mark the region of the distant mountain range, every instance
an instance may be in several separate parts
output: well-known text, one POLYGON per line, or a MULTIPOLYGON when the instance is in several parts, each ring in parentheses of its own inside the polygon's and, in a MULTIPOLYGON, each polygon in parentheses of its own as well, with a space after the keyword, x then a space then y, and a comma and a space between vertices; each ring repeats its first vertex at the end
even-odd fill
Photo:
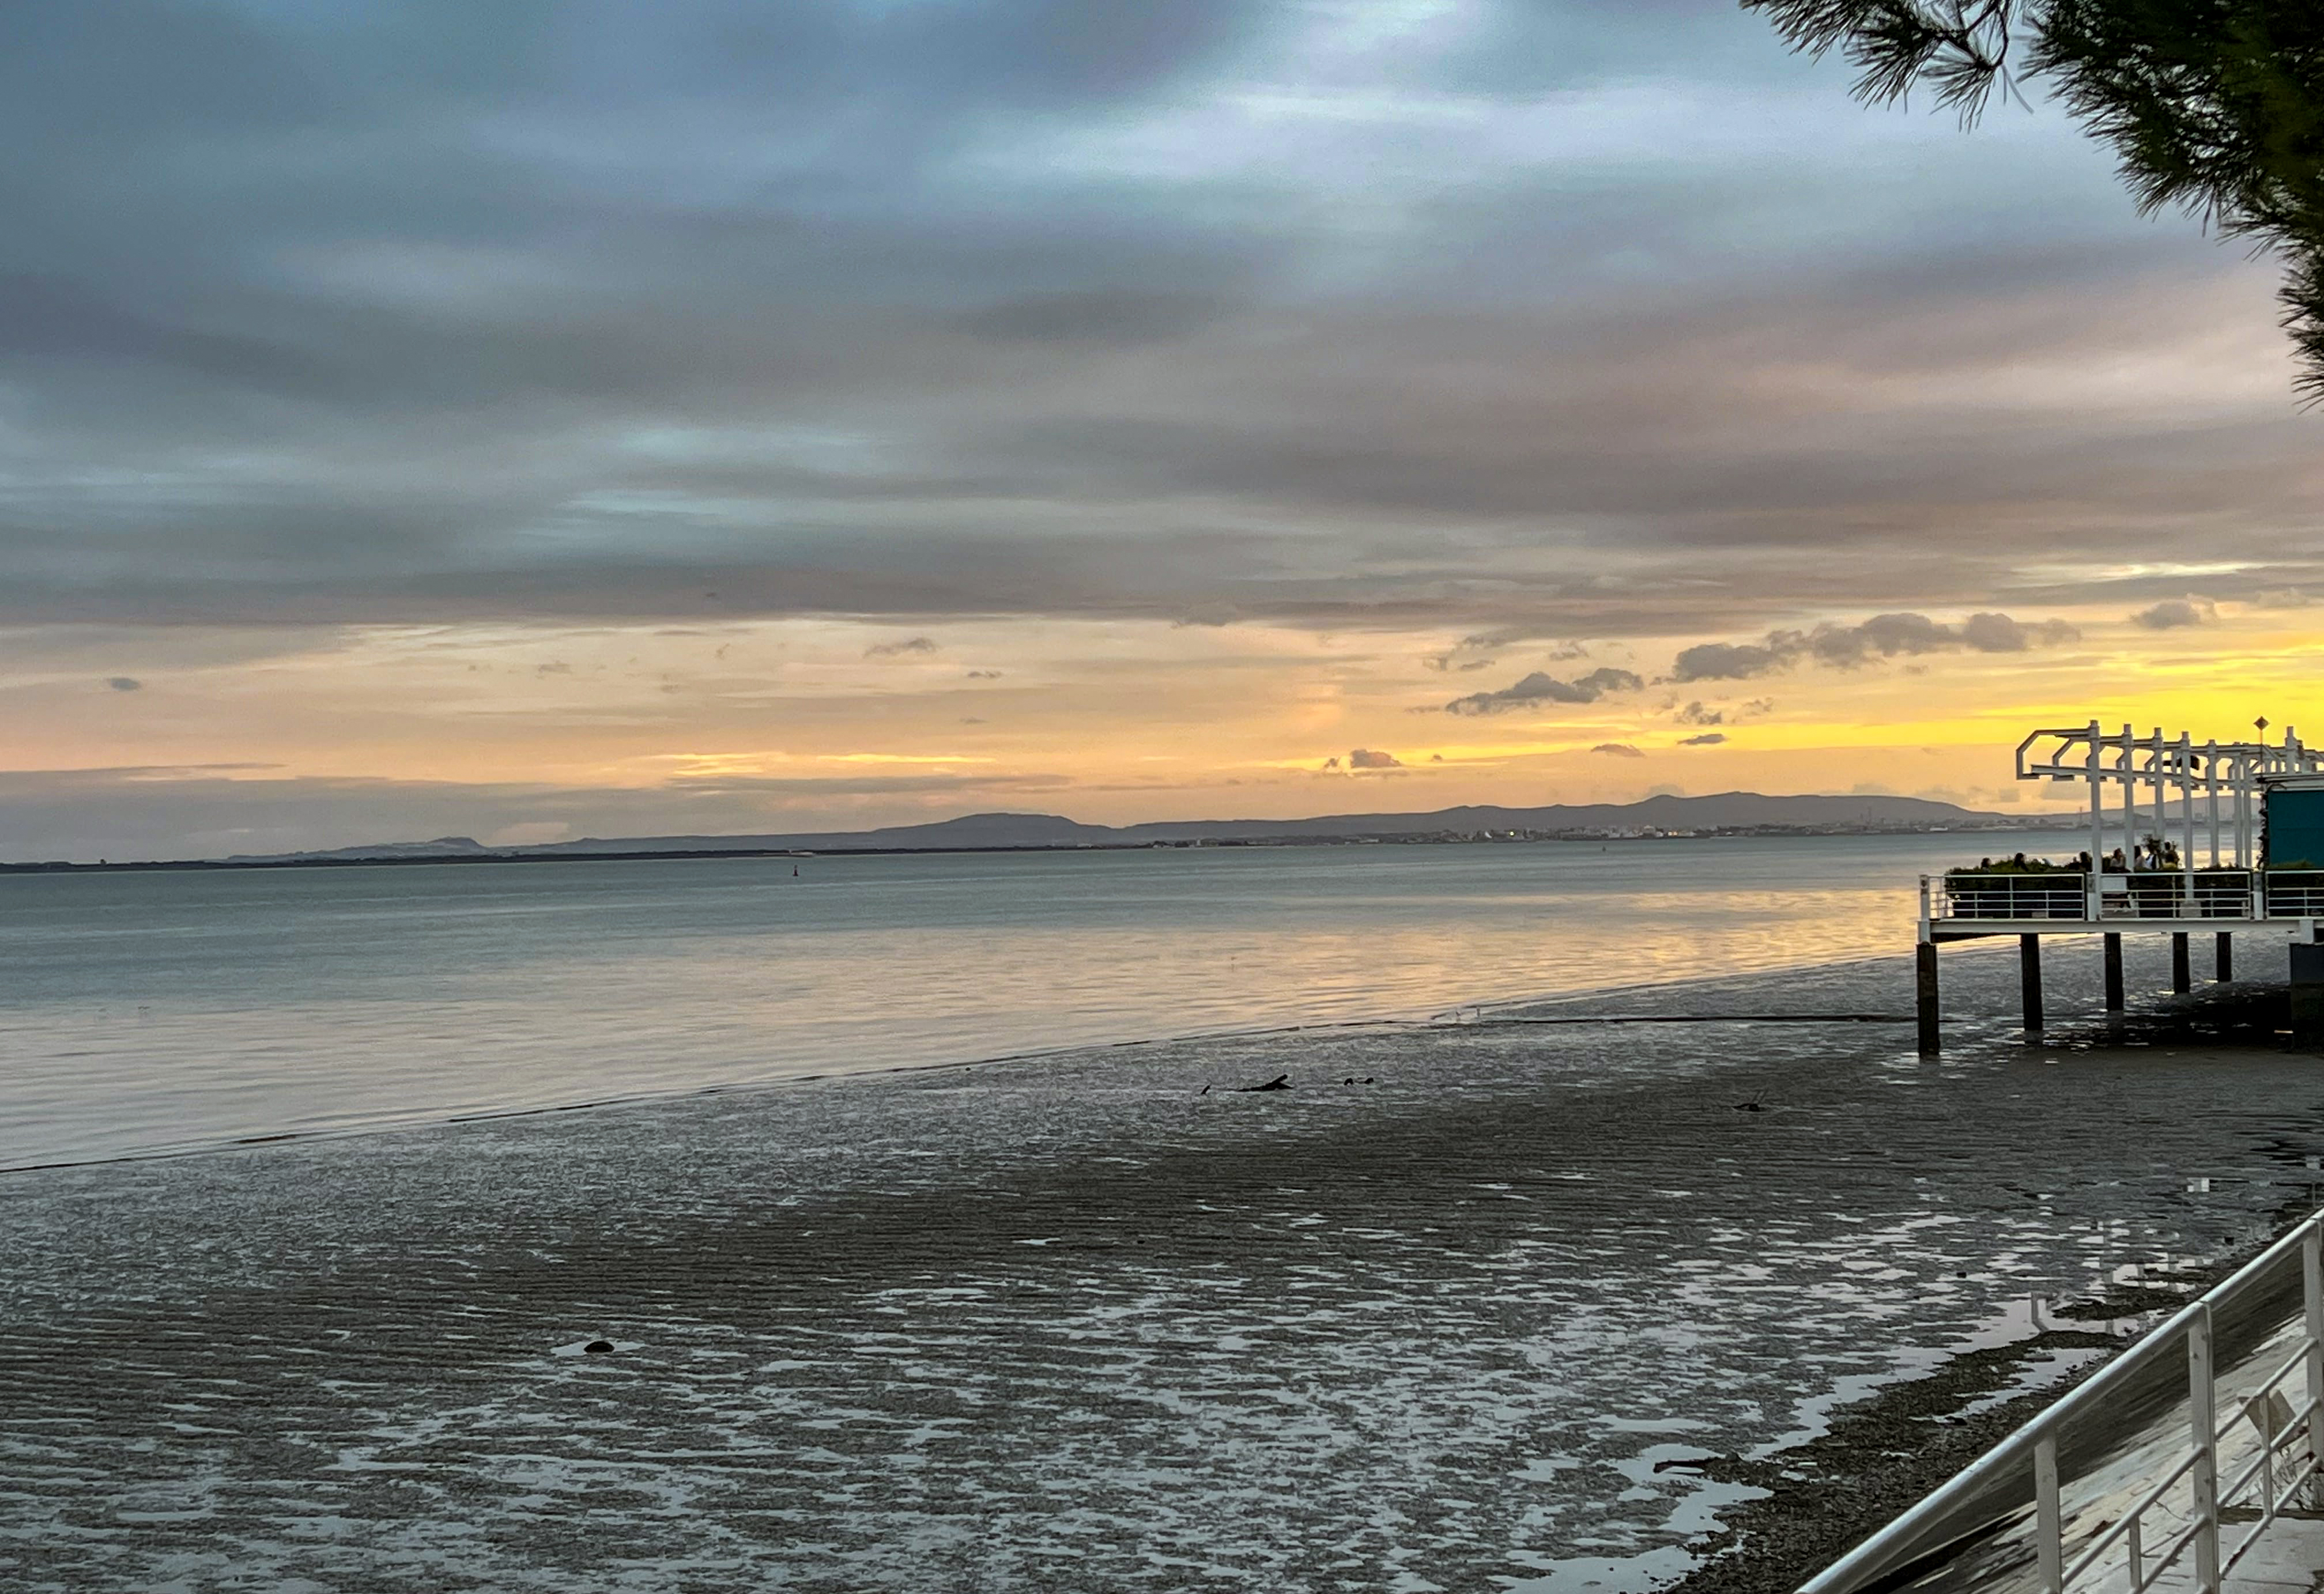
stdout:
POLYGON ((935 823, 848 832, 600 838, 522 846, 490 847, 466 837, 373 844, 308 852, 230 859, 238 863, 623 855, 700 852, 982 850, 1482 839, 1692 833, 1781 832, 1813 834, 1886 833, 2025 826, 2048 816, 1971 810, 1943 801, 1886 796, 1776 796, 1734 792, 1703 797, 1658 796, 1633 803, 1528 807, 1462 806, 1421 813, 1333 815, 1306 818, 1161 822, 1118 827, 1084 824, 1055 815, 982 813, 935 823))

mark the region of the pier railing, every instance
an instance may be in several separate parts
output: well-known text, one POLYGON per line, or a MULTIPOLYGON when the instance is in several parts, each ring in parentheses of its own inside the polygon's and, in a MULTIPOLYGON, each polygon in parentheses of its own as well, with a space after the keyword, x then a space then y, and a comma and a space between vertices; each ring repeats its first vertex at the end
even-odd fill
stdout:
POLYGON ((2041 873, 2005 872, 1951 873, 1939 878, 1932 905, 1933 917, 1948 919, 2084 919, 2089 916, 2086 876, 2079 871, 2041 873))
POLYGON ((2088 1589, 2142 1594, 2183 1563, 2190 1569, 2172 1581, 2212 1594, 2285 1509, 2321 1504, 2319 1456, 2324 1456, 2324 1212, 2312 1215, 2230 1277, 2181 1311, 1915 1506, 1803 1586, 1800 1594, 1847 1594, 1986 1536, 1997 1525, 2024 1518, 2031 1496, 2032 1553, 2043 1594, 2088 1589), (2186 1368, 2181 1440, 2157 1462, 2161 1473, 2122 1506, 2069 1518, 2060 1460, 2060 1439, 2140 1380, 2167 1374, 2181 1357, 2186 1368), (2256 1383, 2241 1379, 2223 1420, 2216 1355, 2218 1319, 2229 1308, 2262 1300, 2297 1275, 2301 1290, 2289 1357, 2260 1367, 2256 1383))
POLYGON ((2087 873, 2077 871, 2045 872, 1956 871, 1929 878, 1931 917, 1939 920, 2063 920, 2209 919, 2238 920, 2324 918, 2324 870, 2251 870, 2208 869, 2193 871, 2103 871, 2099 876, 2096 915, 2092 915, 2087 873))
POLYGON ((2324 871, 2269 871, 2266 889, 2269 916, 2281 917, 2324 917, 2324 871))

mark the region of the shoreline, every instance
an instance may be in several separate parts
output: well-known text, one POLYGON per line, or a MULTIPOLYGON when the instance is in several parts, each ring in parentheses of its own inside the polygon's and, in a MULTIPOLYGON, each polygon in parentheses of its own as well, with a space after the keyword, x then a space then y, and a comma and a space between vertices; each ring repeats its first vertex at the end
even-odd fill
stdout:
MULTIPOLYGON (((844 1079, 846 1089, 734 1092, 150 1162, 85 1166, 0 1181, 0 1241, 23 1260, 0 1285, 0 1373, 24 1394, 0 1460, 22 1485, 0 1502, 0 1574, 26 1589, 100 1589, 240 1575, 355 1589, 441 1581, 451 1568, 498 1589, 657 1585, 915 1590, 932 1586, 1315 1589, 1499 1582, 1517 1594, 1566 1594, 1610 1567, 1607 1594, 1658 1589, 1754 1520, 1736 1499, 1754 1453, 1836 1498, 1813 1432, 1914 1397, 1917 1368, 2010 1375, 2011 1357, 1948 1352, 2122 1267, 2169 1268, 2247 1245, 2324 1155, 2324 1090, 2307 1062, 2263 1053, 1997 1045, 1974 1032, 1933 1063, 1867 1025, 1757 1025, 1738 1013, 1724 1025, 1480 1025, 1295 1032, 844 1079), (1287 1072, 1288 1092, 1234 1093, 1287 1072)), ((1865 1011, 1897 972, 1887 961, 1651 988, 1725 990, 1737 1009, 1865 1011)), ((1635 990, 1544 1004, 1633 1011, 1635 990)), ((1964 993, 2009 974, 1964 960, 1964 993)))
MULTIPOLYGON (((1646 1001, 1792 974, 1811 975, 1873 968, 1897 961, 1895 954, 1877 954, 1669 981, 1618 983, 1563 993, 1507 997, 1361 1018, 1236 1027, 1093 1042, 1073 1042, 978 1056, 719 1082, 706 1085, 361 1124, 332 1129, 290 1129, 51 1162, 0 1164, 0 1178, 63 1169, 139 1164, 220 1154, 271 1146, 327 1142, 567 1113, 617 1110, 654 1102, 783 1090, 790 1087, 1105 1055, 1141 1049, 1349 1031, 1444 1027, 1754 1023, 1913 1024, 1912 1013, 1618 1014, 1510 1016, 1513 1011, 1555 1009, 1633 997, 1646 1001)), ((1987 948, 1966 955, 1997 955, 1987 948)))

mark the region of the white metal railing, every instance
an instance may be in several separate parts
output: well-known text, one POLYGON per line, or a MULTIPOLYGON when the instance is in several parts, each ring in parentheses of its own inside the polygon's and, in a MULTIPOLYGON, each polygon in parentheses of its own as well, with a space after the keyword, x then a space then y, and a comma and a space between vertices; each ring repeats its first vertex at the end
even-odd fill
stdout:
POLYGON ((2104 918, 2255 918, 2264 917, 2258 871, 2244 870, 2207 870, 2195 871, 2161 871, 2100 873, 2099 916, 2104 918))
POLYGON ((2266 887, 2267 916, 2290 918, 2324 917, 2324 871, 2273 871, 2268 873, 2266 887))
POLYGON ((2191 1552, 2193 1581, 2200 1594, 2218 1594, 2225 1574, 2243 1560, 2279 1514, 2304 1495, 2315 1501, 2324 1447, 2324 1211, 2308 1218, 2225 1281, 2183 1309, 1893 1522, 1802 1586, 1800 1594, 1846 1594, 1917 1559, 1926 1559, 1992 1523, 1957 1520, 1980 1494, 2016 1479, 2031 1487, 2034 1557, 2044 1594, 2101 1587, 2142 1594, 2191 1552), (2068 1543, 2059 1462, 2059 1437, 2077 1418, 2096 1413, 2138 1374, 2153 1369, 2183 1344, 2187 1372, 2187 1430, 2172 1466, 2114 1519, 2093 1524, 2080 1543, 2068 1543), (2292 1355, 2238 1398, 2224 1426, 2219 1421, 2213 1333, 2218 1310, 2278 1279, 2296 1264, 2301 1273, 2302 1307, 2292 1355), (2222 1442, 2235 1439, 2248 1424, 2255 1453, 2223 1488, 2218 1481, 2222 1442), (2149 1515, 2159 1512, 2186 1525, 2153 1543, 2148 1537, 2149 1515), (2283 1391, 2287 1382, 2304 1370, 2304 1393, 2295 1404, 2283 1391), (2225 1520, 2257 1512, 2239 1536, 2225 1520))
POLYGON ((2087 876, 2078 871, 2052 872, 1954 872, 1939 878, 1932 906, 1932 917, 1944 919, 2085 919, 2088 916, 2087 876))
POLYGON ((1940 921, 2184 919, 2257 920, 2324 918, 2324 871, 2205 870, 2188 872, 2172 870, 2100 873, 2095 915, 2091 912, 2087 874, 2079 871, 2034 873, 1961 871, 1923 878, 1928 891, 1929 918, 1940 921))

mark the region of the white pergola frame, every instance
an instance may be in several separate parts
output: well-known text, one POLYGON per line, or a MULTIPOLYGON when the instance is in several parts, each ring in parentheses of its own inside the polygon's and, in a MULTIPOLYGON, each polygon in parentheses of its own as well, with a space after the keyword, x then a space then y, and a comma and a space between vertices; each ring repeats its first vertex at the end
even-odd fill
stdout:
POLYGON ((2197 867, 2198 836, 2208 836, 2209 868, 2258 868, 2260 798, 2268 781, 2324 774, 2324 756, 2303 747, 2291 726, 2284 727, 2282 743, 2195 742, 2188 732, 2170 735, 2158 727, 2141 736, 2126 723, 2118 733, 2105 733, 2095 719, 2083 727, 2039 729, 2029 733, 2015 749, 2016 779, 2020 780, 2088 781, 2093 881, 2108 850, 2108 784, 2118 788, 2121 800, 2113 815, 2126 858, 2146 835, 2177 836, 2181 870, 2190 877, 2197 867), (2140 787, 2147 788, 2152 823, 2142 831, 2138 818, 2140 787), (2180 812, 2173 825, 2169 807, 2175 796, 2180 812), (2204 820, 2198 820, 2198 797, 2203 802, 2204 820))

